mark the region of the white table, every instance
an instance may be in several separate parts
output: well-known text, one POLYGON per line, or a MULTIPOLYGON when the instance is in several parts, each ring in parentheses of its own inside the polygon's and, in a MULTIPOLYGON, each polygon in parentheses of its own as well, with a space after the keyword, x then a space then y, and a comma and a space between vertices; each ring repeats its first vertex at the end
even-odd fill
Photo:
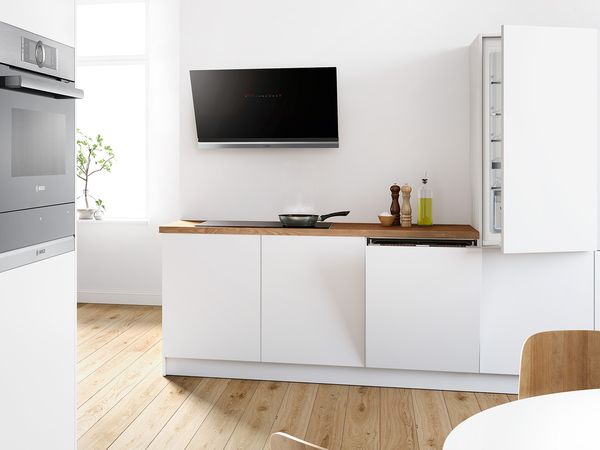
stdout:
POLYGON ((444 443, 443 450, 578 450, 600 450, 600 389, 553 394, 529 398, 505 404, 486 410, 471 417, 460 424, 451 432, 444 443))

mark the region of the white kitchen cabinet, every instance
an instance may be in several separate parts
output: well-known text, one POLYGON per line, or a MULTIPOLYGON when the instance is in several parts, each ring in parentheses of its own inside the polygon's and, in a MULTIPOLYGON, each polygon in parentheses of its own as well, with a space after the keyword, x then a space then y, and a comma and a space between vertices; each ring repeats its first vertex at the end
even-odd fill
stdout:
POLYGON ((506 255, 497 249, 485 249, 483 257, 483 290, 481 310, 481 372, 491 374, 518 374, 519 370, 521 349, 527 337, 541 331, 568 329, 594 329, 594 252, 583 252, 548 254, 506 255))
POLYGON ((483 245, 501 245, 503 253, 539 253, 595 251, 597 239, 597 144, 598 110, 597 30, 591 29, 515 26, 504 26, 501 36, 485 36, 477 38, 471 48, 471 147, 472 151, 474 226, 481 230, 483 245))
POLYGON ((4 22, 9 24, 74 47, 75 21, 74 17, 75 13, 75 4, 74 0, 21 0, 17 1, 3 1, 0 10, 0 21, 4 22))
POLYGON ((357 237, 281 236, 262 236, 262 362, 269 362, 341 366, 364 366, 364 292, 366 239, 357 237))
POLYGON ((76 323, 75 274, 75 256, 74 251, 58 256, 0 273, 0 302, 2 322, 0 328, 0 449, 75 449, 75 357, 76 323))
POLYGON ((479 372, 479 304, 481 289, 481 249, 474 247, 429 247, 368 245, 366 255, 366 353, 367 367, 380 368, 462 372, 479 372))
POLYGON ((162 239, 163 247, 163 352, 165 357, 247 361, 260 361, 260 236, 250 235, 170 234, 165 234, 162 239))

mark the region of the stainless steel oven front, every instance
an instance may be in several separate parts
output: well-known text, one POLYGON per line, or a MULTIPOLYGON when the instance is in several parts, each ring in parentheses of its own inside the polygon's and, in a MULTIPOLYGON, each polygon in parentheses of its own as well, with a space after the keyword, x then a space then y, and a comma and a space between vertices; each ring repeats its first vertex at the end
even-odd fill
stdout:
POLYGON ((74 52, 73 48, 0 22, 0 252, 8 251, 67 236, 74 234, 75 168, 75 98, 82 98, 82 91, 74 87, 74 52))

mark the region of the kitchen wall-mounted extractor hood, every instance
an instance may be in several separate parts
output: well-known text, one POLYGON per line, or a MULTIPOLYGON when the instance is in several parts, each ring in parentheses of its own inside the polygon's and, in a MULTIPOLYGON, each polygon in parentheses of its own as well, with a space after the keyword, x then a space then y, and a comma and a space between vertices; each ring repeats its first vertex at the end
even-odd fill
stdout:
POLYGON ((231 70, 192 70, 190 73, 198 141, 201 148, 280 147, 305 147, 338 148, 337 75, 335 67, 312 68, 235 69, 231 70))

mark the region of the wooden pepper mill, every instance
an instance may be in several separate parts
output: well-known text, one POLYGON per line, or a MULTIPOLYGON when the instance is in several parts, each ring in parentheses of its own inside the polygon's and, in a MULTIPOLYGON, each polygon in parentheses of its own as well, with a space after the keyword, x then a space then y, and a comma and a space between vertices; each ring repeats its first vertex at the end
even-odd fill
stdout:
POLYGON ((390 209, 390 213, 395 217, 393 225, 400 225, 400 211, 399 196, 400 188, 395 182, 390 188, 392 199, 392 201, 390 209))
POLYGON ((402 202, 400 218, 402 228, 403 227, 411 227, 412 223, 412 209, 410 203, 410 196, 412 189, 409 185, 405 183, 400 189, 402 193, 403 202, 402 202))

